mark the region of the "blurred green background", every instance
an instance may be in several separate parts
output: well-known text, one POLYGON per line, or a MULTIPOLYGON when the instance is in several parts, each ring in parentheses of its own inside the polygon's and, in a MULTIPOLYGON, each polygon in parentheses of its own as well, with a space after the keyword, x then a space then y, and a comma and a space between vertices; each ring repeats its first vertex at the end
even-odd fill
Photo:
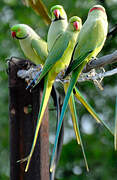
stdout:
MULTIPOLYGON (((99 126, 95 121, 89 114, 82 105, 77 102, 77 109, 80 125, 82 136, 89 165, 90 171, 88 174, 86 170, 82 154, 81 149, 77 144, 71 121, 69 109, 67 112, 65 118, 65 131, 64 144, 59 164, 56 173, 56 179, 63 180, 117 180, 117 154, 114 150, 113 142, 113 138, 109 132, 102 126, 99 126)), ((5 180, 9 179, 9 128, 8 105, 8 76, 5 70, 7 65, 6 59, 10 58, 11 56, 24 57, 17 40, 12 40, 10 33, 10 27, 17 23, 24 23, 30 25, 40 36, 46 40, 47 36, 47 32, 49 27, 45 25, 42 18, 35 14, 33 10, 24 6, 21 1, 13 0, 2 0, 0 3, 0 180, 5 180)), ((102 84, 104 88, 104 91, 102 91, 98 88, 91 82, 79 83, 79 88, 90 103, 95 109, 103 120, 105 120, 110 126, 114 126, 115 106, 115 98, 117 94, 117 80, 116 75, 109 77, 104 79, 102 84)), ((70 0, 72 1, 64 0, 43 0, 48 10, 54 5, 58 4, 63 5, 68 15, 68 18, 74 15, 77 15, 82 18, 84 24, 86 19, 89 8, 93 5, 98 4, 102 4, 106 9, 108 17, 109 25, 110 30, 117 22, 117 0, 70 0)), ((108 38, 103 49, 99 55, 100 56, 111 53, 116 50, 117 44, 117 36, 116 34, 112 37, 108 38)), ((55 128, 55 124, 53 116, 55 116, 55 112, 50 111, 50 143, 52 148, 54 141, 55 128)), ((107 70, 115 68, 117 65, 115 62, 115 64, 106 66, 105 69, 107 70)), ((50 100, 49 107, 53 106, 51 98, 50 100)))

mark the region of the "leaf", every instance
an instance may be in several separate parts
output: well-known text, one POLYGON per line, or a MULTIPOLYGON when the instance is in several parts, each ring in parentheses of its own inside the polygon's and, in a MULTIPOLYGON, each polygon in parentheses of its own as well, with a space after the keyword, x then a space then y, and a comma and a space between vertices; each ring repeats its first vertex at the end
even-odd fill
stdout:
POLYGON ((33 7, 31 8, 40 16, 41 16, 46 24, 50 24, 51 22, 51 20, 48 14, 48 11, 46 7, 42 1, 40 0, 21 0, 23 1, 23 5, 24 4, 27 6, 33 7))

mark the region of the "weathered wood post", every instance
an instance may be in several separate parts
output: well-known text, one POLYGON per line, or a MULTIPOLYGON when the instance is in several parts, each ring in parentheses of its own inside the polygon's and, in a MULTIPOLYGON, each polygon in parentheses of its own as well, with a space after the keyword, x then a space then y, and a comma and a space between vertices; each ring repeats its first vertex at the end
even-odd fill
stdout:
POLYGON ((20 69, 28 69, 31 64, 32 63, 27 60, 22 60, 18 58, 12 58, 9 62, 9 97, 10 127, 10 180, 49 180, 49 137, 48 116, 48 112, 47 108, 42 122, 42 124, 40 130, 39 135, 34 153, 32 157, 32 158, 29 169, 27 173, 24 172, 25 166, 26 163, 17 163, 17 160, 21 159, 25 157, 29 154, 31 147, 34 135, 36 124, 38 114, 39 106, 41 100, 42 92, 42 88, 40 87, 44 86, 38 87, 31 93, 26 90, 26 85, 25 81, 17 77, 17 71, 20 69))

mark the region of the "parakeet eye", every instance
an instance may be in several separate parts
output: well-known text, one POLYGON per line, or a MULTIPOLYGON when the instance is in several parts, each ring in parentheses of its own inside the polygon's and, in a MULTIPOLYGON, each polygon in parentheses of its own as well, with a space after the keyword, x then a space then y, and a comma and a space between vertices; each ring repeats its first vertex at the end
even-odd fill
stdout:
POLYGON ((55 9, 53 13, 54 13, 55 17, 59 18, 60 12, 58 9, 55 9))
POLYGON ((75 21, 73 24, 74 27, 77 31, 79 27, 78 25, 78 21, 75 21))
POLYGON ((11 34, 13 38, 16 37, 16 32, 12 31, 14 32, 11 32, 11 34))
POLYGON ((94 8, 90 9, 89 13, 95 10, 102 10, 100 11, 105 12, 103 8, 99 7, 92 7, 94 8))

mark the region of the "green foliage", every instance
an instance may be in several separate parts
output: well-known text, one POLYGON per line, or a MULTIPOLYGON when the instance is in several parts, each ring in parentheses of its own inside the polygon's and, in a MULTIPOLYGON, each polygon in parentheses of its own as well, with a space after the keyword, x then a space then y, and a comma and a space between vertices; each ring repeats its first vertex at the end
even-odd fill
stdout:
MULTIPOLYGON (((83 106, 77 103, 77 109, 80 125, 83 140, 89 164, 90 172, 87 174, 84 162, 80 146, 78 146, 75 137, 71 123, 71 119, 69 115, 69 111, 67 111, 65 118, 65 144, 63 147, 62 153, 56 174, 56 178, 60 180, 85 180, 96 180, 100 179, 107 180, 116 180, 117 174, 117 154, 114 150, 113 142, 113 138, 110 133, 101 126, 97 124, 94 120, 88 113, 83 106)), ((4 0, 0 2, 0 180, 5 180, 9 179, 9 129, 8 106, 8 79, 7 74, 5 70, 6 66, 6 59, 15 56, 24 57, 22 52, 17 41, 12 39, 10 33, 10 28, 13 24, 20 23, 24 23, 29 25, 39 33, 41 37, 46 40, 47 36, 48 26, 46 26, 41 17, 37 16, 33 10, 24 6, 21 1, 13 0, 4 0)), ((83 92, 87 99, 104 120, 113 126, 114 120, 115 97, 117 94, 117 80, 116 75, 111 77, 106 78, 103 82, 104 91, 100 91, 92 82, 88 82, 80 83, 79 86, 80 90, 83 92)), ((63 5, 67 13, 69 18, 74 15, 78 15, 82 18, 83 22, 86 20, 87 14, 90 7, 95 4, 100 4, 101 1, 105 3, 101 5, 104 5, 107 11, 109 22, 109 29, 114 26, 117 22, 117 2, 114 0, 107 0, 103 1, 95 0, 74 0, 70 1, 66 0, 43 0, 48 10, 55 4, 59 4, 63 5)), ((117 45, 117 37, 115 36, 107 39, 106 43, 100 55, 101 56, 112 52, 116 49, 117 45)), ((55 126, 52 124, 55 124, 55 112, 50 112, 50 136, 51 148, 53 142, 55 131, 55 126)), ((106 66, 106 70, 115 68, 117 64, 106 66)), ((53 101, 50 101, 50 106, 52 106, 53 101)))

